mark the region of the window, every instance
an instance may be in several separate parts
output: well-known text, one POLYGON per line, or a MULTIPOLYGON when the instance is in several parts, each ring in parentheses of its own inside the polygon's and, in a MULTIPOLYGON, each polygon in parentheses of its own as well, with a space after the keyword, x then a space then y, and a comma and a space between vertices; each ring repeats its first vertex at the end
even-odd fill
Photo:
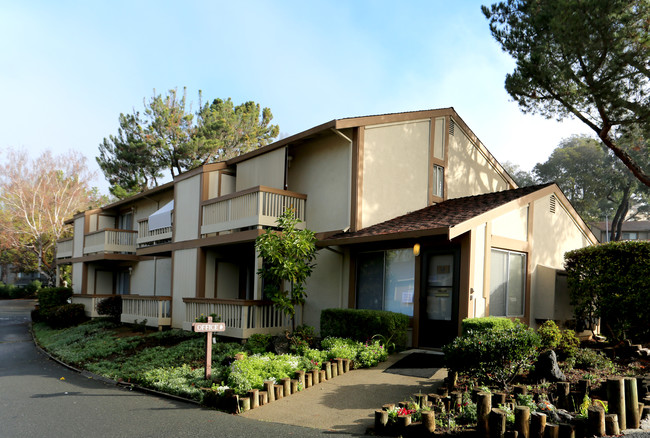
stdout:
POLYGON ((433 168, 433 181, 434 185, 433 190, 433 195, 442 198, 444 197, 444 169, 442 166, 434 165, 433 168))
POLYGON ((622 235, 622 240, 638 240, 638 237, 636 232, 623 232, 622 235))
POLYGON ((359 254, 357 260, 357 308, 362 309, 387 310, 413 316, 414 274, 414 257, 412 249, 402 249, 363 253, 359 254))
POLYGON ((502 250, 492 249, 491 254, 490 293, 489 312, 491 316, 501 316, 508 317, 523 316, 524 310, 525 277, 526 271, 526 254, 502 250))

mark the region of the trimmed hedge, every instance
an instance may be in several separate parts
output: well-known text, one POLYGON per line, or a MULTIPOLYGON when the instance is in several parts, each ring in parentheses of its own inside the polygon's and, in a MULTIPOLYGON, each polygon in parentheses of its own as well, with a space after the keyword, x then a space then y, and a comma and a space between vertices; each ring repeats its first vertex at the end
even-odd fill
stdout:
POLYGON ((601 327, 616 340, 630 338, 639 341, 650 339, 650 326, 647 319, 650 306, 650 241, 624 241, 591 246, 565 253, 565 268, 568 275, 568 287, 577 322, 589 324, 601 318, 601 327))
POLYGON ((87 320, 83 304, 63 304, 65 305, 58 306, 51 309, 47 318, 47 324, 54 328, 65 328, 78 325, 87 320))
POLYGON ((406 315, 388 311, 361 309, 326 309, 321 312, 320 325, 321 337, 327 337, 350 338, 360 342, 365 342, 374 336, 379 335, 392 342, 399 348, 406 347, 408 340, 408 330, 410 318, 406 315))
POLYGON ((466 335, 469 331, 482 333, 492 329, 509 329, 515 327, 516 323, 508 318, 489 316, 490 317, 469 318, 462 320, 462 334, 466 335))
POLYGON ((122 298, 120 295, 116 295, 102 299, 97 304, 96 310, 99 315, 110 316, 114 321, 119 322, 121 317, 122 311, 122 298))
POLYGON ((73 292, 71 288, 59 287, 53 287, 51 288, 44 288, 38 291, 37 294, 38 302, 40 310, 48 310, 54 307, 60 306, 68 303, 68 299, 72 296, 73 292))

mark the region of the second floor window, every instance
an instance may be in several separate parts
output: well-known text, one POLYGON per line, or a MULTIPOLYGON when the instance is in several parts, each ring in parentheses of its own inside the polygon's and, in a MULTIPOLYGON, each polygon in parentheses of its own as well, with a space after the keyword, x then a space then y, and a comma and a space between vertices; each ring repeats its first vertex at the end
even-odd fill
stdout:
POLYGON ((444 167, 437 165, 433 165, 433 196, 444 198, 444 167))

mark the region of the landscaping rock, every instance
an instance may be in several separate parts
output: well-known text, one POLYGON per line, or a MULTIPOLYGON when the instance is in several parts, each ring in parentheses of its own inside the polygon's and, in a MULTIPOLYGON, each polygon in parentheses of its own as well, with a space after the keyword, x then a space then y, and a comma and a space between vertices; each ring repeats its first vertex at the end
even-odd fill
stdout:
POLYGON ((566 377, 559 367, 556 354, 553 350, 549 350, 540 354, 535 365, 535 376, 538 381, 546 380, 545 381, 555 382, 566 381, 566 377))

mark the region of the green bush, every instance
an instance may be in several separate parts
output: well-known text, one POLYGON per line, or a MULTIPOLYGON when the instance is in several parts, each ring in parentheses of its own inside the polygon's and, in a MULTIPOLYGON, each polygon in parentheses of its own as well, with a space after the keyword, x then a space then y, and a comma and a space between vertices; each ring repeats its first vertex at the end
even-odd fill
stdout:
POLYGON ((562 339, 562 333, 554 321, 548 320, 543 323, 538 329, 537 332, 540 338, 541 346, 539 347, 543 350, 556 350, 560 343, 562 339))
POLYGON ((72 295, 72 288, 57 287, 52 288, 43 288, 37 292, 38 303, 41 310, 47 310, 62 305, 67 304, 72 295))
POLYGON ((352 339, 329 337, 321 340, 321 348, 327 352, 327 358, 330 359, 340 358, 344 359, 355 360, 359 351, 360 344, 352 339))
POLYGON ((64 328, 79 325, 87 319, 85 313, 83 304, 65 304, 51 309, 45 321, 52 327, 57 328, 64 328))
POLYGON ((650 307, 650 241, 624 241, 591 246, 565 253, 565 268, 568 275, 568 284, 571 301, 578 322, 589 330, 599 317, 602 326, 616 341, 633 335, 639 342, 650 338, 650 326, 647 322, 647 311, 650 307))
POLYGON ((299 354, 306 349, 314 347, 315 339, 316 336, 314 327, 307 325, 303 324, 296 327, 292 333, 288 336, 289 340, 289 345, 291 352, 299 354))
POLYGON ((260 354, 265 353, 270 351, 271 341, 273 336, 269 334, 252 334, 248 339, 245 344, 246 350, 253 354, 260 354))
POLYGON ((516 323, 508 318, 489 316, 490 317, 468 318, 464 319, 461 324, 462 330, 462 334, 464 335, 470 331, 475 332, 483 332, 494 328, 503 329, 513 328, 516 323))
POLYGON ((470 331, 462 336, 457 338, 451 343, 443 347, 446 365, 451 370, 477 378, 479 384, 497 384, 503 387, 507 386, 520 372, 533 363, 537 356, 537 349, 540 344, 539 337, 534 330, 522 324, 518 323, 511 328, 494 328, 478 332, 470 331))
POLYGON ((580 341, 573 330, 566 329, 562 331, 561 336, 560 342, 557 348, 558 357, 562 360, 575 356, 575 355, 580 347, 580 341))
POLYGON ((361 346, 358 352, 356 360, 356 368, 367 368, 377 366, 379 362, 382 362, 386 360, 388 356, 387 348, 378 341, 374 340, 366 343, 361 346))
POLYGON ((42 288, 42 285, 41 281, 37 280, 33 280, 24 288, 27 295, 27 296, 31 297, 35 297, 37 292, 42 288))
POLYGON ((611 360, 605 356, 602 352, 585 348, 578 349, 574 356, 567 359, 566 362, 566 366, 570 368, 575 368, 585 370, 606 370, 613 371, 615 370, 615 366, 611 360))
POLYGON ((320 325, 321 337, 329 337, 350 338, 357 341, 365 342, 371 339, 376 335, 380 335, 389 342, 393 342, 399 348, 404 348, 408 340, 408 329, 410 321, 408 315, 387 311, 360 309, 326 309, 321 312, 320 325))
POLYGON ((227 381, 227 385, 239 394, 245 394, 252 389, 262 389, 265 380, 273 380, 278 381, 283 378, 288 377, 293 377, 296 370, 304 367, 304 358, 292 355, 281 355, 277 356, 270 354, 264 355, 253 355, 236 361, 232 363, 227 381))
POLYGON ((96 306, 97 313, 100 315, 108 316, 114 320, 114 321, 119 322, 121 317, 122 311, 122 297, 119 295, 109 297, 105 298, 99 301, 96 306))

